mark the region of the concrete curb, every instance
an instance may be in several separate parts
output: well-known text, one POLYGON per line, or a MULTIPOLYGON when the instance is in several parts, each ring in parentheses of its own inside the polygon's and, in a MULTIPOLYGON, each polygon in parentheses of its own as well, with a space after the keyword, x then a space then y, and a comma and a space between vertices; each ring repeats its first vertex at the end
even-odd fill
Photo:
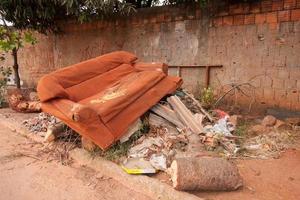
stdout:
POLYGON ((111 177, 129 188, 135 190, 133 191, 139 192, 153 199, 162 200, 203 200, 203 199, 191 194, 185 192, 181 192, 174 189, 170 186, 165 183, 160 182, 159 180, 142 175, 130 175, 124 172, 121 167, 114 163, 106 160, 100 157, 94 158, 86 151, 84 149, 80 149, 76 148, 70 152, 71 157, 81 164, 86 165, 111 177))
MULTIPOLYGON (((112 162, 99 157, 94 158, 84 149, 77 148, 71 151, 70 150, 70 155, 74 160, 80 164, 85 165, 108 176, 112 178, 131 189, 139 193, 141 193, 155 200, 202 200, 204 199, 191 194, 184 192, 177 191, 167 184, 160 181, 159 180, 142 175, 130 175, 124 172, 121 167, 116 164, 112 162)), ((21 126, 20 122, 12 118, 8 118, 4 115, 0 113, 0 125, 4 126, 14 131, 27 138, 29 138, 37 142, 43 143, 43 139, 35 134, 32 133, 25 128, 21 126)))
POLYGON ((12 118, 4 117, 6 116, 0 113, 0 125, 1 125, 10 129, 11 131, 16 132, 24 137, 34 140, 36 142, 38 142, 42 143, 43 142, 43 138, 35 134, 30 132, 29 130, 24 127, 21 126, 21 122, 12 118))

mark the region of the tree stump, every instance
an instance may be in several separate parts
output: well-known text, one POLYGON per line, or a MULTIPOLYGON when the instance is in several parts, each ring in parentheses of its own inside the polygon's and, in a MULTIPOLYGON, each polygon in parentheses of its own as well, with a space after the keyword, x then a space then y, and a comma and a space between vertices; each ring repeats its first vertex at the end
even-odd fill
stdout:
POLYGON ((212 190, 216 191, 221 190, 235 190, 242 186, 242 180, 237 167, 232 163, 224 159, 220 158, 202 157, 204 158, 180 158, 173 161, 171 165, 170 170, 171 178, 173 183, 173 187, 178 190, 212 190))

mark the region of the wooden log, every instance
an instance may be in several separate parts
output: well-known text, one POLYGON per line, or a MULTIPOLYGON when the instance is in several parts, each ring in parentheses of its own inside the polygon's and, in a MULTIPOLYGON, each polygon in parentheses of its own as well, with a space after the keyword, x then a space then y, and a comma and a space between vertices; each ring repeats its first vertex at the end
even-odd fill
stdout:
POLYGON ((177 96, 172 96, 167 99, 167 100, 171 105, 178 117, 186 126, 187 127, 189 127, 193 133, 197 134, 202 133, 203 129, 202 125, 197 123, 194 116, 191 112, 181 101, 177 96))
POLYGON ((211 190, 216 191, 220 190, 222 191, 231 190, 235 190, 242 186, 242 179, 240 175, 236 166, 230 162, 222 158, 203 157, 201 158, 179 158, 173 161, 169 170, 173 184, 173 187, 178 190, 211 190))
POLYGON ((159 104, 151 108, 151 112, 152 110, 153 112, 167 120, 179 128, 181 128, 181 129, 185 127, 180 121, 177 116, 175 112, 171 109, 166 106, 159 104))

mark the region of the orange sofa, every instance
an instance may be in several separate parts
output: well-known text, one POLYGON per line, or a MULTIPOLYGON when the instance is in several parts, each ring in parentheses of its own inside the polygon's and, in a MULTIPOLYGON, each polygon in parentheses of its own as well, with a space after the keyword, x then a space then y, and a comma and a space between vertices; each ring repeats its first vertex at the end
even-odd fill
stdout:
POLYGON ((42 103, 42 110, 59 118, 81 135, 91 140, 101 148, 106 149, 124 135, 130 125, 163 97, 174 92, 182 83, 181 77, 172 77, 167 75, 167 65, 159 63, 145 63, 137 62, 137 57, 130 53, 123 51, 119 51, 107 54, 58 70, 43 77, 39 81, 37 89, 39 97, 42 103))

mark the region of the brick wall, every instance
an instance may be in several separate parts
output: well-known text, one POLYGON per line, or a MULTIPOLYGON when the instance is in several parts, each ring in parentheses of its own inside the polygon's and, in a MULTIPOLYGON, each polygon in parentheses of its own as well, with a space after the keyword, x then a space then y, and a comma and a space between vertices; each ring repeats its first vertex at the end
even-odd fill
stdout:
MULTIPOLYGON (((115 50, 126 50, 137 54, 140 59, 146 61, 161 61, 173 65, 223 65, 223 69, 217 68, 211 70, 211 85, 217 92, 229 89, 232 84, 250 83, 255 87, 244 85, 246 96, 237 92, 236 96, 241 104, 248 105, 251 101, 255 107, 280 107, 289 109, 300 110, 300 0, 269 0, 250 3, 233 4, 229 5, 225 0, 222 4, 210 5, 208 9, 202 10, 195 6, 179 7, 164 7, 143 9, 126 19, 114 18, 104 21, 96 21, 79 25, 75 22, 68 21, 61 24, 64 30, 63 34, 48 36, 40 36, 40 42, 37 46, 26 49, 22 55, 22 64, 26 66, 21 75, 25 83, 29 85, 35 85, 38 78, 42 75, 55 69, 79 62, 115 50)), ((204 84, 204 69, 185 69, 181 72, 185 82, 184 86, 195 92, 204 84)), ((177 73, 174 69, 170 73, 177 73)))

